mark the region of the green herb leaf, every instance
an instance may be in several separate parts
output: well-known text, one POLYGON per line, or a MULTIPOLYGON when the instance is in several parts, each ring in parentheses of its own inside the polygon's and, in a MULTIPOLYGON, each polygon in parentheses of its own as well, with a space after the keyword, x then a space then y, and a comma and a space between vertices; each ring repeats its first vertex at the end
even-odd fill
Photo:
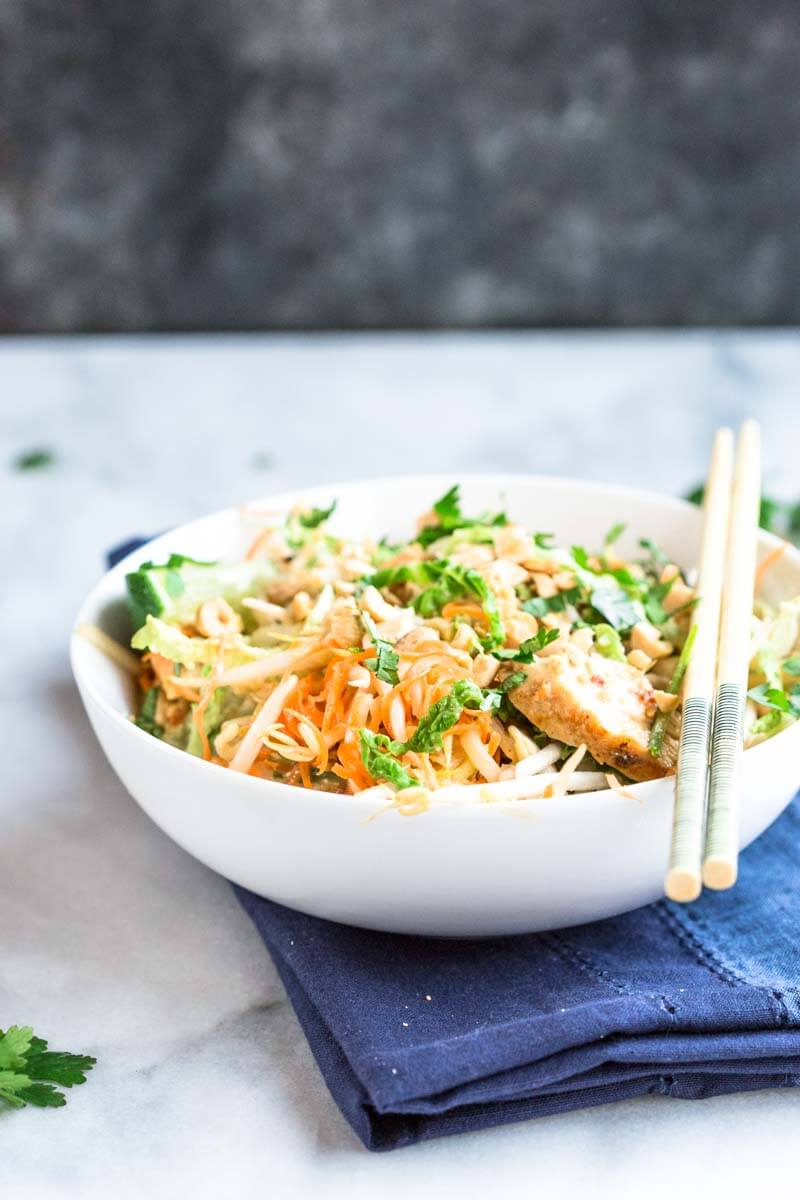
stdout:
POLYGON ((623 533, 627 527, 626 523, 615 523, 605 536, 604 541, 604 546, 607 548, 616 542, 623 533))
POLYGON ((655 542, 647 538, 641 538, 639 542, 640 547, 646 550, 650 556, 650 561, 654 569, 662 567, 670 561, 668 557, 655 542))
POLYGON ((13 461, 14 469, 21 472, 47 469, 55 463, 55 455, 51 450, 44 448, 34 448, 18 455, 13 461))
POLYGON ((542 628, 538 631, 536 635, 522 642, 517 649, 498 649, 493 652, 496 658, 506 661, 515 661, 525 663, 529 663, 533 661, 534 656, 557 639, 560 635, 557 629, 542 628))
POLYGON ((771 687, 766 682, 753 688, 748 691, 748 696, 759 704, 774 710, 791 715, 796 718, 800 718, 800 687, 795 688, 788 694, 782 689, 771 687))
POLYGON ((549 532, 537 532, 533 534, 533 539, 536 547, 545 550, 550 550, 554 548, 554 534, 549 532))
POLYGON ((506 637, 496 598, 483 577, 478 571, 442 559, 411 564, 405 564, 377 572, 368 581, 376 587, 391 587, 404 582, 410 582, 425 588, 413 601, 413 608, 426 619, 439 614, 446 604, 464 595, 472 595, 480 601, 489 626, 489 636, 483 640, 484 648, 489 649, 501 645, 506 637))
POLYGON ((398 670, 399 656, 388 641, 380 638, 377 633, 376 627, 369 614, 362 612, 362 620, 376 648, 376 657, 365 660, 364 665, 375 674, 377 678, 394 686, 399 682, 398 670))
POLYGON ((646 593, 644 599, 644 607, 647 618, 653 625, 660 626, 670 620, 670 615, 663 606, 663 601, 678 578, 677 573, 664 582, 652 585, 646 593))
POLYGON ((360 729, 359 734, 361 758, 368 773, 375 779, 389 783, 399 790, 420 786, 418 782, 395 757, 396 752, 402 752, 402 743, 394 743, 385 735, 374 733, 366 729, 360 729))
POLYGON ((610 576, 600 576, 598 583, 591 592, 589 599, 593 608, 604 617, 606 622, 619 631, 628 630, 644 618, 644 611, 640 601, 632 597, 610 576))
POLYGON ((33 1035, 32 1028, 11 1026, 4 1034, 0 1029, 0 1099, 18 1108, 30 1104, 41 1107, 62 1107, 67 1101, 55 1085, 68 1088, 86 1082, 86 1072, 94 1066, 96 1060, 90 1056, 48 1051, 46 1041, 33 1035))
POLYGON ((301 526, 306 529, 313 529, 329 519, 335 510, 338 502, 334 499, 331 504, 327 509, 312 507, 310 511, 298 514, 298 521, 301 526))
POLYGON ((602 623, 594 626, 595 640, 595 648, 601 655, 616 661, 625 661, 625 655, 623 643, 617 630, 609 624, 602 623))
POLYGON ((795 677, 800 677, 800 656, 792 656, 784 661, 782 664, 782 671, 788 675, 795 677))
POLYGON ((454 523, 462 519, 460 504, 460 485, 455 484, 437 501, 433 505, 433 509, 443 524, 454 523))
POLYGON ((476 518, 467 518, 461 513, 459 485, 455 484, 433 506, 433 510, 438 518, 438 524, 424 526, 417 535, 415 540, 425 547, 457 530, 484 527, 494 527, 508 524, 505 512, 485 513, 476 518))
POLYGON ((578 586, 558 593, 552 597, 546 598, 537 596, 524 601, 521 607, 525 611, 539 618, 551 612, 564 612, 568 606, 577 604, 581 600, 582 592, 578 586))

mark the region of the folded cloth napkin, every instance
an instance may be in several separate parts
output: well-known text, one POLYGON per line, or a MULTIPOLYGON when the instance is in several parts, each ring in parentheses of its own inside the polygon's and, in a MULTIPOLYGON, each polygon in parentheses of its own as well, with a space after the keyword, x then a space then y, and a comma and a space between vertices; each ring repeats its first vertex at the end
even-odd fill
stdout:
POLYGON ((728 893, 709 893, 687 908, 662 901, 625 916, 562 931, 482 941, 446 941, 357 930, 298 913, 235 887, 236 894, 270 951, 330 1091, 356 1133, 369 1149, 389 1150, 430 1138, 647 1094, 697 1099, 729 1092, 800 1085, 800 798, 742 857, 738 886, 728 893))
POLYGON ((742 856, 739 883, 731 893, 706 893, 694 905, 682 907, 663 901, 621 917, 562 931, 479 941, 447 941, 358 930, 301 914, 234 888, 269 949, 331 1094, 368 1149, 389 1150, 430 1138, 652 1093, 691 1100, 732 1092, 800 1084, 800 796, 777 823, 742 856))

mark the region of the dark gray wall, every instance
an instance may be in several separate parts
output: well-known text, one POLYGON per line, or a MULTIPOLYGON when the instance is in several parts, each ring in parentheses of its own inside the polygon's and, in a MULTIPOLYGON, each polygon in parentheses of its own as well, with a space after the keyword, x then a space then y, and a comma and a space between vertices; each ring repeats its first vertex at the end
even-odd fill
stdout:
POLYGON ((786 0, 210 0, 0 0, 0 164, 0 328, 7 330, 156 329, 800 322, 800 4, 786 0))

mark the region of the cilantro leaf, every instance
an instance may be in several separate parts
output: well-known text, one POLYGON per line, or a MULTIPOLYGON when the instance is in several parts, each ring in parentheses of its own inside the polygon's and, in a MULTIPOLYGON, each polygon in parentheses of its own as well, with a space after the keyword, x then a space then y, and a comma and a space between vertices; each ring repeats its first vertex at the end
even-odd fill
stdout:
POLYGON ((549 532, 535 532, 533 536, 534 543, 537 548, 545 550, 550 550, 554 548, 554 534, 549 532))
POLYGON ((800 687, 796 687, 788 694, 782 689, 771 687, 767 682, 748 690, 748 696, 759 704, 773 710, 788 714, 796 718, 800 718, 800 687))
POLYGON ((560 635, 558 629, 541 628, 534 636, 522 642, 517 649, 498 649, 493 652, 496 657, 506 661, 514 661, 524 663, 531 663, 535 655, 556 640, 560 635))
POLYGON ((86 1082, 86 1072, 94 1066, 96 1060, 90 1056, 48 1051, 46 1040, 34 1036, 32 1028, 12 1026, 4 1033, 0 1030, 0 1098, 15 1107, 31 1104, 41 1107, 61 1107, 67 1102, 58 1087, 70 1087, 86 1082))
POLYGON ((307 512, 298 514, 298 521, 301 526, 306 529, 312 529, 316 528, 331 517, 337 506, 337 501, 334 499, 329 507, 325 509, 313 507, 307 512))
POLYGON ((462 519, 460 504, 460 486, 456 483, 433 505, 433 509, 443 524, 453 523, 462 519))
POLYGON ((784 661, 782 665, 783 672, 793 677, 797 677, 800 676, 800 656, 792 656, 784 661))
POLYGON ((647 590, 644 599, 644 608, 647 619, 657 626, 663 625, 670 619, 670 615, 663 606, 663 600, 672 588, 678 577, 677 572, 667 580, 655 584, 647 590))
POLYGON ((578 603, 582 594, 580 587, 575 587, 558 593, 552 597, 547 598, 536 596, 524 601, 522 605, 523 610, 539 618, 551 612, 564 612, 568 606, 578 603))
POLYGON ((641 602, 627 593, 615 580, 609 577, 600 576, 598 583, 591 592, 589 597, 592 607, 604 617, 606 622, 620 632, 631 628, 645 617, 641 602))
POLYGON ((393 742, 386 735, 378 734, 362 728, 359 732, 361 758, 366 769, 373 778, 390 783, 398 790, 420 786, 418 782, 395 757, 396 753, 401 752, 402 743, 393 742))
POLYGON ((394 686, 399 682, 398 670, 399 656, 389 642, 379 637, 374 623, 368 613, 362 612, 362 620, 376 648, 376 657, 365 660, 364 665, 375 674, 377 678, 394 686))
POLYGON ((13 461, 13 466, 15 470, 24 472, 49 468, 55 463, 55 455, 51 450, 44 448, 36 448, 20 453, 13 461))
POLYGON ((26 1062, 26 1072, 33 1081, 47 1081, 66 1088, 86 1083, 86 1072, 92 1068, 96 1060, 89 1056, 47 1050, 47 1043, 42 1039, 34 1037, 26 1062))
POLYGON ((438 519, 438 523, 424 526, 417 535, 415 540, 424 547, 457 530, 481 527, 493 527, 508 524, 505 512, 484 513, 476 518, 467 518, 461 513, 459 484, 456 484, 434 503, 433 510, 438 519))
POLYGON ((0 1069, 19 1070, 24 1067, 25 1059, 30 1049, 34 1030, 30 1027, 21 1027, 11 1026, 4 1034, 0 1030, 0 1069))
POLYGON ((665 566, 669 561, 668 557, 655 542, 647 538, 641 538, 639 541, 639 546, 648 552, 653 569, 665 566))
POLYGON ((501 645, 506 637, 496 598, 483 577, 477 570, 442 559, 401 565, 381 570, 369 578, 368 582, 377 587, 390 587, 407 582, 416 584, 424 589, 413 601, 413 607, 421 616, 428 618, 439 614, 445 605, 461 596, 472 595, 481 602, 489 628, 489 636, 483 640, 484 648, 489 649, 501 645))
POLYGON ((604 546, 607 548, 616 542, 623 533, 627 527, 626 523, 618 522, 612 526, 605 536, 604 541, 604 546))

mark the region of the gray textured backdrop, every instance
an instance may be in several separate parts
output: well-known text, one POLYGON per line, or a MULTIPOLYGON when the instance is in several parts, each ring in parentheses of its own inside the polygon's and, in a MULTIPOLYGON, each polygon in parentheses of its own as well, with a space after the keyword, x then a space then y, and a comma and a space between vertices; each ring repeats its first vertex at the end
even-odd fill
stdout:
POLYGON ((792 0, 152 0, 0 0, 0 327, 6 330, 200 329, 542 324, 745 323, 800 321, 800 86, 800 4, 792 0))

